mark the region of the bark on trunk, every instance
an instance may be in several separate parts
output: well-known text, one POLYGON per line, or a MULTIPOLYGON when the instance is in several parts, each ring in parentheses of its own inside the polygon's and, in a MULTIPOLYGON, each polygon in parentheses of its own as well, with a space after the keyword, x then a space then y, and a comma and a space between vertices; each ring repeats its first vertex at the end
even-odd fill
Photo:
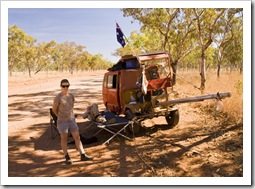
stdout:
POLYGON ((28 71, 29 73, 29 77, 31 77, 31 69, 29 67, 28 71))
POLYGON ((217 76, 219 79, 220 75, 221 65, 222 64, 218 63, 217 70, 217 76))
POLYGON ((219 79, 220 75, 220 72, 222 59, 221 48, 219 45, 218 50, 218 59, 217 72, 217 76, 219 79))
POLYGON ((176 83, 177 67, 177 62, 174 62, 171 64, 173 72, 172 85, 175 85, 176 83))
POLYGON ((201 83, 200 88, 201 90, 201 92, 202 94, 205 88, 206 77, 205 64, 205 51, 202 50, 202 54, 201 58, 200 69, 201 83))

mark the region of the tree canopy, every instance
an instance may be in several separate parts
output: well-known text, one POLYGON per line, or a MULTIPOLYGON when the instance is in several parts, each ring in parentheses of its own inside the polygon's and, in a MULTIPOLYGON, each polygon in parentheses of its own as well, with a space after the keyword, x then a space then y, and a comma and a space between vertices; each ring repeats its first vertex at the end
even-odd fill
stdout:
POLYGON ((28 72, 29 76, 31 76, 43 70, 46 71, 60 71, 58 72, 69 71, 72 75, 74 71, 83 70, 94 70, 105 69, 110 68, 112 64, 109 60, 103 59, 102 54, 93 55, 87 52, 85 46, 79 45, 74 42, 70 42, 58 43, 54 40, 47 42, 43 42, 37 43, 37 39, 33 38, 34 37, 28 35, 16 25, 8 26, 8 68, 10 76, 12 75, 13 71, 19 71, 28 72))
POLYGON ((237 68, 241 70, 243 62, 242 61, 242 52, 243 32, 242 9, 237 8, 233 9, 205 8, 206 9, 158 8, 126 8, 122 9, 124 18, 130 16, 141 24, 141 30, 139 34, 132 33, 128 40, 129 42, 125 48, 116 50, 116 55, 122 55, 128 52, 131 53, 136 53, 156 51, 168 51, 172 56, 172 65, 174 73, 174 76, 177 74, 177 67, 182 68, 199 68, 201 77, 201 87, 202 91, 205 87, 206 75, 206 69, 211 68, 218 68, 218 77, 220 74, 220 68, 223 67, 232 69, 237 68))

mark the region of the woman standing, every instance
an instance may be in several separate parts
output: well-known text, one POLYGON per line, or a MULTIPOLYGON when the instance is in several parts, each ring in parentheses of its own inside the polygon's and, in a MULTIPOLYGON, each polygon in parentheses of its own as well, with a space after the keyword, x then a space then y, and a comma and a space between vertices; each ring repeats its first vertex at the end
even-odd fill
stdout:
POLYGON ((73 94, 69 93, 68 90, 70 85, 68 80, 67 79, 63 79, 60 83, 61 91, 54 99, 53 104, 53 111, 56 115, 58 118, 57 123, 57 127, 60 134, 61 140, 61 147, 64 153, 66 159, 66 163, 68 164, 72 164, 72 161, 68 154, 67 140, 68 136, 68 131, 70 131, 75 141, 76 148, 80 153, 81 157, 81 161, 91 160, 94 158, 93 157, 86 155, 84 152, 83 146, 80 140, 79 131, 78 127, 76 123, 73 111, 74 103, 75 100, 73 94))

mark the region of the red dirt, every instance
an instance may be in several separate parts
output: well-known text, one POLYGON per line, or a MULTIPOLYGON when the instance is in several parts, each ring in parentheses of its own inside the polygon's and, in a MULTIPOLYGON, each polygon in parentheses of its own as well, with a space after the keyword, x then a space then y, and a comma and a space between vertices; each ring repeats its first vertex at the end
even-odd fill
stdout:
MULTIPOLYGON (((50 133, 49 112, 54 96, 60 91, 59 83, 62 78, 68 78, 71 84, 70 91, 76 96, 75 112, 81 114, 90 103, 98 103, 100 110, 104 109, 102 102, 101 87, 103 72, 86 72, 73 75, 67 75, 52 74, 35 76, 31 79, 20 76, 15 76, 9 79, 8 90, 8 177, 15 177, 84 177, 243 177, 243 125, 232 123, 222 116, 215 120, 209 108, 202 110, 203 102, 179 105, 180 115, 180 123, 170 130, 163 117, 145 121, 140 133, 130 141, 120 137, 116 137, 107 145, 101 145, 111 134, 104 132, 99 133, 98 142, 83 146, 86 152, 95 157, 93 161, 80 162, 78 153, 73 145, 69 145, 69 154, 74 161, 74 165, 65 165, 59 137, 53 140, 50 133)), ((84 130, 91 122, 78 116, 77 121, 83 135, 90 136, 96 131, 95 127, 84 130)))

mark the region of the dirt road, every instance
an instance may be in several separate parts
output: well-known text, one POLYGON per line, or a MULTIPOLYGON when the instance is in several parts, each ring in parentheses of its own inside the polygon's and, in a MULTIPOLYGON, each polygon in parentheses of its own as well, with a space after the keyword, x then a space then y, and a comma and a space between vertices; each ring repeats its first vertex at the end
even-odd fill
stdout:
MULTIPOLYGON (((62 151, 60 147, 59 137, 53 140, 50 133, 49 114, 49 108, 51 107, 53 98, 60 90, 59 85, 60 80, 64 77, 68 79, 71 83, 70 90, 76 97, 75 112, 79 114, 84 112, 86 107, 92 103, 98 103, 100 110, 104 109, 102 102, 101 88, 103 72, 88 72, 76 74, 75 76, 53 74, 32 79, 27 79, 20 77, 9 79, 8 93, 8 177, 51 177, 55 176, 64 177, 243 177, 243 150, 242 137, 243 135, 242 124, 235 124, 228 121, 222 122, 222 119, 215 120, 212 113, 209 108, 201 111, 202 103, 186 104, 180 105, 180 123, 172 129, 169 129, 164 118, 156 118, 144 122, 141 131, 134 139, 130 141, 120 137, 112 140, 109 145, 102 145, 105 139, 110 136, 107 132, 101 132, 98 136, 98 142, 84 146, 86 152, 90 155, 96 156, 93 161, 79 162, 79 155, 74 145, 69 145, 69 153, 75 163, 72 165, 65 165, 62 151)), ((89 124, 88 120, 81 118, 76 118, 81 132, 87 136, 91 136, 96 130, 96 128, 85 129, 89 124)))

